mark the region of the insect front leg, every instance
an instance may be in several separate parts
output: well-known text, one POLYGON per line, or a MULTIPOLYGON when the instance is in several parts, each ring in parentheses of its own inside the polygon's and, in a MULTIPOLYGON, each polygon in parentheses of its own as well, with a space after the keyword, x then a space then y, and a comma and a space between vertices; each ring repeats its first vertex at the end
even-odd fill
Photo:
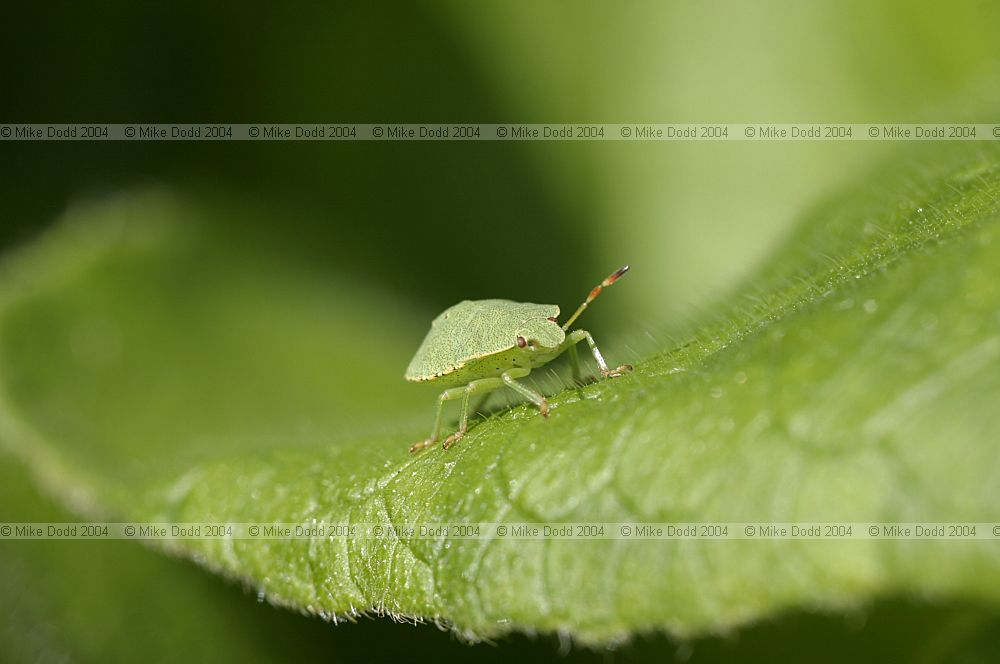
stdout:
POLYGON ((614 369, 610 369, 590 333, 585 330, 577 329, 567 335, 565 340, 562 344, 563 348, 572 348, 581 341, 586 340, 599 367, 603 377, 607 378, 620 376, 633 370, 633 366, 626 364, 622 365, 614 369))

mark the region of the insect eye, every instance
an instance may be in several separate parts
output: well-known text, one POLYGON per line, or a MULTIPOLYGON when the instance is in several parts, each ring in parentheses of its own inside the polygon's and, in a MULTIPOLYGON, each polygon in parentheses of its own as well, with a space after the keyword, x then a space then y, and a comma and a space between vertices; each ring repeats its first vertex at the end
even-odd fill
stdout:
POLYGON ((523 336, 518 336, 516 340, 518 347, 523 348, 527 345, 527 342, 523 336))

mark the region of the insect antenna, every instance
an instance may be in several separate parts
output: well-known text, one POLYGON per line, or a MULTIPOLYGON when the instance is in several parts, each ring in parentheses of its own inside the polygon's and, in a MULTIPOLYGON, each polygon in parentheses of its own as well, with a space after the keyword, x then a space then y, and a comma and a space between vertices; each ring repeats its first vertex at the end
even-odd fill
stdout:
POLYGON ((609 286, 614 283, 629 270, 629 266, 625 265, 607 277, 599 284, 592 289, 585 300, 562 327, 563 331, 568 330, 570 326, 601 293, 604 288, 609 286))

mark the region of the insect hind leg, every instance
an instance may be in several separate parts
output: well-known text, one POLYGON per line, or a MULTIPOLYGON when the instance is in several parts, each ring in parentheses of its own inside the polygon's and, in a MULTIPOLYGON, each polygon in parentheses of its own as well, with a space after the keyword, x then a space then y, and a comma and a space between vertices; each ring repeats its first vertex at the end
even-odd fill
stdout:
POLYGON ((462 410, 462 414, 459 427, 457 431, 446 438, 442 445, 444 449, 449 449, 452 445, 463 437, 468 429, 468 421, 470 410, 470 400, 472 395, 494 390, 502 386, 503 382, 499 378, 492 377, 473 381, 464 387, 458 389, 464 392, 464 396, 462 410))
POLYGON ((437 411, 433 427, 430 436, 424 440, 411 446, 409 450, 412 455, 433 445, 438 440, 445 401, 460 399, 465 394, 468 386, 448 389, 441 392, 437 400, 437 411))
POLYGON ((444 405, 446 401, 463 399, 462 413, 458 430, 444 440, 443 447, 446 449, 462 438, 468 429, 468 422, 470 410, 470 399, 472 395, 491 391, 503 386, 504 382, 499 378, 493 377, 472 381, 465 386, 447 389, 439 395, 437 412, 431 435, 426 439, 411 446, 410 453, 414 454, 435 444, 439 438, 442 420, 444 405))

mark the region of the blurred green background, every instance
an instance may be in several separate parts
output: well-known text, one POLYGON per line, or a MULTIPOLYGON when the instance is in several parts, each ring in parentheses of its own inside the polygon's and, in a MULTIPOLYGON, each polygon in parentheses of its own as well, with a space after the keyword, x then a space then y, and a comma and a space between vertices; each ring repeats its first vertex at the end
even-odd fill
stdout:
MULTIPOLYGON (((114 3, 43 10, 9 9, 0 25, 0 122, 928 122, 996 120, 1000 63, 1000 5, 987 2, 899 2, 783 3, 460 3, 251 7, 114 3)), ((28 143, 0 142, 0 241, 5 249, 31 241, 73 204, 156 185, 233 211, 217 221, 235 245, 263 245, 343 280, 394 296, 420 321, 462 298, 499 297, 574 305, 596 280, 625 261, 636 268, 628 283, 587 315, 641 353, 643 334, 668 331, 748 276, 803 211, 900 147, 891 143, 317 143, 28 143)), ((251 634, 296 641, 307 654, 377 657, 388 638, 440 656, 462 657, 468 651, 433 629, 378 623, 334 628, 251 604, 253 599, 190 566, 139 550, 119 550, 120 567, 81 546, 9 543, 0 548, 6 591, 2 638, 25 647, 5 651, 13 661, 65 651, 72 659, 129 658, 115 640, 87 643, 80 613, 93 601, 112 606, 104 629, 131 638, 172 626, 214 652, 251 634), (106 580, 101 595, 28 591, 59 567, 106 580), (191 632, 198 621, 177 614, 203 595, 206 617, 229 627, 191 632), (152 597, 168 576, 177 602, 153 601, 122 590, 145 582, 152 597), (83 553, 96 559, 83 569, 62 565, 83 553), (130 614, 141 603, 148 621, 130 614), (136 570, 124 579, 114 568, 136 570)), ((904 625, 921 621, 945 626, 923 633, 944 656, 979 647, 977 640, 997 619, 975 607, 931 608, 891 602, 860 618, 792 616, 733 637, 683 645, 655 636, 612 658, 770 656, 773 643, 880 639, 889 633, 906 642, 904 625)), ((5 474, 4 519, 43 520, 54 510, 15 469, 5 474)), ((556 640, 516 638, 498 648, 480 647, 476 654, 544 656, 557 652, 556 640)), ((250 649, 262 660, 281 655, 262 647, 250 649)), ((881 650, 858 648, 873 660, 881 650)))

